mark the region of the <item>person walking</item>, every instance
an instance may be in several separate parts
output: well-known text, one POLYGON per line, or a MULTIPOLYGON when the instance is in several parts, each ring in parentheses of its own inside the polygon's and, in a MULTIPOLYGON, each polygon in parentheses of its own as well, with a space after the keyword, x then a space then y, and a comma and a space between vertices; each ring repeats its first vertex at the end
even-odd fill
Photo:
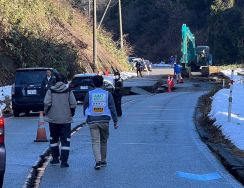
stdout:
POLYGON ((107 165, 107 159, 106 161, 107 153, 107 142, 109 135, 109 122, 112 116, 114 124, 114 128, 117 129, 118 125, 117 115, 114 102, 113 97, 111 93, 107 91, 102 89, 103 83, 103 77, 99 75, 93 76, 93 81, 95 89, 88 92, 85 98, 83 105, 83 113, 86 117, 86 121, 90 128, 93 152, 96 163, 94 168, 97 170, 107 165))
POLYGON ((169 59, 169 63, 171 66, 172 68, 174 65, 175 61, 175 57, 173 56, 172 55, 169 59))
POLYGON ((50 89, 50 87, 55 85, 56 81, 56 79, 53 75, 52 77, 52 73, 50 69, 49 68, 46 72, 46 76, 43 78, 41 86, 43 93, 44 97, 48 89, 50 89))
POLYGON ((52 157, 50 164, 55 165, 59 164, 61 159, 61 168, 69 167, 68 160, 70 148, 71 129, 71 125, 72 119, 75 113, 76 104, 77 104, 75 97, 72 91, 69 90, 65 83, 64 76, 60 75, 56 79, 56 84, 49 89, 46 94, 44 100, 44 111, 46 115, 46 121, 49 122, 50 136, 50 145, 52 157), (59 140, 61 143, 61 156, 59 150, 59 140))
POLYGON ((116 109, 117 115, 119 117, 123 116, 122 115, 122 110, 121 106, 122 102, 122 95, 123 81, 121 77, 119 72, 116 72, 115 75, 115 88, 113 94, 114 101, 116 109))
POLYGON ((139 73, 142 78, 142 72, 141 74, 142 68, 142 66, 140 61, 136 61, 135 68, 136 66, 137 76, 138 77, 139 77, 138 74, 139 73))

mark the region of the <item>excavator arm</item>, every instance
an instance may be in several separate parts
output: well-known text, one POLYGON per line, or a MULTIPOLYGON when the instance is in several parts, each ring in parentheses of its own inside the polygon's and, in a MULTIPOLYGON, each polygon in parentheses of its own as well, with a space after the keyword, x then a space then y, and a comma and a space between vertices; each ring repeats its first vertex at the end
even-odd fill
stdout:
POLYGON ((189 28, 189 27, 186 26, 186 24, 183 24, 182 27, 182 45, 181 49, 182 53, 181 63, 185 65, 186 66, 191 66, 192 63, 193 65, 196 59, 196 50, 195 41, 195 37, 191 32, 189 28))

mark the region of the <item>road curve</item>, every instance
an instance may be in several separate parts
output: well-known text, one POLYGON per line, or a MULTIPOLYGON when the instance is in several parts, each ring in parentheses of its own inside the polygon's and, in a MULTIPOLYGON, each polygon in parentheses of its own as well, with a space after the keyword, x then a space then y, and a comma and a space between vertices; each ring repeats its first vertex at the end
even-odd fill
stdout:
POLYGON ((223 167, 200 139, 196 131, 192 118, 198 97, 202 95, 204 91, 197 91, 193 92, 183 92, 159 94, 152 96, 132 96, 137 100, 132 100, 123 106, 124 116, 119 120, 120 128, 114 131, 110 126, 110 135, 108 153, 108 166, 96 172, 93 168, 94 163, 91 148, 90 135, 88 127, 84 127, 72 137, 71 145, 70 168, 66 169, 62 169, 59 167, 48 166, 40 185, 41 188, 54 187, 69 187, 73 188, 90 187, 108 188, 129 187, 181 187, 216 188, 242 187, 223 167))

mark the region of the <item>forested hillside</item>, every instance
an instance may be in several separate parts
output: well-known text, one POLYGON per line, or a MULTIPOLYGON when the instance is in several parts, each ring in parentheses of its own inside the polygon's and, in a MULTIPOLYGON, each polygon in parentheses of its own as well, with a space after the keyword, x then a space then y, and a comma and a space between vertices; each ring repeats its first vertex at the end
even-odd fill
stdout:
MULTIPOLYGON (((180 58, 181 38, 181 27, 183 23, 187 24, 195 35, 197 45, 209 45, 212 52, 215 64, 221 64, 244 63, 244 0, 122 0, 124 35, 134 48, 134 55, 141 56, 154 61, 158 61, 162 59, 166 60, 171 55, 177 54, 180 58)), ((118 32, 118 9, 117 5, 110 8, 109 14, 106 18, 104 23, 107 29, 112 29, 116 35, 118 32)))
MULTIPOLYGON (((1 67, 0 72, 0 84, 5 84, 12 81, 14 69, 20 67, 32 67, 43 66, 54 67, 65 74, 69 77, 78 72, 92 72, 93 65, 92 62, 92 26, 88 23, 87 16, 72 6, 75 1, 69 0, 0 0, 0 63, 1 67)), ((100 30, 98 33, 98 59, 99 69, 104 69, 112 65, 116 66, 120 69, 126 69, 126 54, 117 48, 116 43, 113 41, 110 33, 100 30)))
MULTIPOLYGON (((56 68, 70 76, 77 72, 92 72, 92 31, 91 24, 87 19, 88 0, 18 0, 12 1, 0 0, 0 68, 1 82, 11 81, 13 74, 15 68, 21 67, 44 66, 51 66, 56 68)), ((122 6, 124 37, 134 50, 129 54, 143 57, 152 61, 166 60, 172 55, 178 55, 178 60, 181 55, 181 27, 183 23, 187 24, 195 35, 197 45, 209 45, 214 59, 214 64, 221 64, 244 63, 244 0, 238 0, 126 0, 122 0, 122 6)), ((113 65, 121 69, 126 69, 126 54, 117 48, 117 42, 119 34, 118 13, 118 0, 113 0, 103 23, 103 28, 107 31, 99 30, 98 35, 99 44, 98 47, 98 54, 99 68, 103 69, 108 66, 113 65)), ((108 0, 97 0, 98 8, 98 21, 100 21, 101 15, 108 0)), ((125 49, 129 49, 127 45, 125 49)))

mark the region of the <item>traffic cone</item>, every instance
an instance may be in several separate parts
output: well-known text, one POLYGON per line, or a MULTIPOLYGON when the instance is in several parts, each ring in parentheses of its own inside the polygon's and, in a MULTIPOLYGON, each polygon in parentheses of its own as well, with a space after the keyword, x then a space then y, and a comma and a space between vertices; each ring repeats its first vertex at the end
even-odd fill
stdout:
POLYGON ((48 142, 46 134, 46 131, 44 125, 45 125, 43 113, 44 112, 40 111, 38 125, 36 140, 33 141, 36 142, 48 142))
POLYGON ((168 76, 167 84, 168 86, 168 92, 171 92, 171 78, 172 77, 168 76))

